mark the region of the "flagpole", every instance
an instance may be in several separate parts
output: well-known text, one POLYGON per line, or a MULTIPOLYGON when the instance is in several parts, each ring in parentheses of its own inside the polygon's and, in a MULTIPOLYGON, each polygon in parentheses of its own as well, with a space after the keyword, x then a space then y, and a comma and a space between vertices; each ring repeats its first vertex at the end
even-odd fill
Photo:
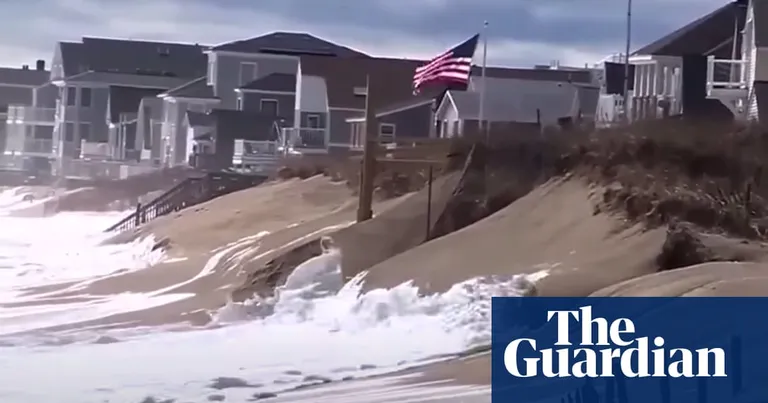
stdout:
POLYGON ((488 21, 484 21, 482 34, 483 40, 483 55, 482 59, 481 82, 481 86, 479 106, 479 127, 481 130, 485 130, 486 140, 489 135, 489 131, 487 126, 485 123, 485 102, 487 55, 487 35, 488 21))

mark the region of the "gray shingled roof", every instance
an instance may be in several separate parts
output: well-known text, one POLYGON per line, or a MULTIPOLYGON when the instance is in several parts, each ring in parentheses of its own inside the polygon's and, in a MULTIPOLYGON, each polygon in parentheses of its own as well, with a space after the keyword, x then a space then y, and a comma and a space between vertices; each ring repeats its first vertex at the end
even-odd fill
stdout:
POLYGON ((168 89, 176 87, 186 82, 185 78, 159 76, 147 75, 127 74, 103 72, 86 72, 67 78, 67 81, 72 82, 104 83, 122 86, 140 86, 152 88, 161 88, 168 89))
POLYGON ((81 42, 59 42, 59 50, 61 54, 65 78, 88 71, 179 77, 189 79, 206 74, 207 66, 207 56, 203 53, 208 47, 203 45, 166 42, 156 42, 84 37, 81 42))
MULTIPOLYGON (((645 55, 660 55, 681 56, 687 54, 697 54, 708 55, 709 51, 719 47, 725 53, 717 56, 729 56, 731 47, 720 47, 723 42, 732 39, 734 30, 734 22, 738 22, 738 29, 742 29, 746 16, 746 8, 747 0, 738 0, 729 3, 706 15, 653 42, 637 50, 634 54, 645 55)), ((764 3, 764 1, 756 1, 755 4, 764 3)))
POLYGON ((217 99, 214 94, 213 88, 207 84, 207 77, 203 76, 173 88, 163 94, 164 96, 185 98, 204 99, 217 99))
POLYGON ((368 57, 368 55, 358 51, 330 42, 307 33, 289 32, 274 32, 268 34, 248 39, 240 40, 218 45, 211 49, 215 51, 226 51, 248 53, 270 53, 285 54, 308 55, 320 55, 346 57, 368 57))
POLYGON ((295 92, 296 88, 296 74, 277 73, 273 73, 246 84, 239 88, 247 90, 277 91, 282 92, 295 92))
POLYGON ((17 68, 0 68, 0 84, 10 84, 34 86, 38 86, 42 85, 48 81, 51 72, 44 70, 25 69, 17 68))

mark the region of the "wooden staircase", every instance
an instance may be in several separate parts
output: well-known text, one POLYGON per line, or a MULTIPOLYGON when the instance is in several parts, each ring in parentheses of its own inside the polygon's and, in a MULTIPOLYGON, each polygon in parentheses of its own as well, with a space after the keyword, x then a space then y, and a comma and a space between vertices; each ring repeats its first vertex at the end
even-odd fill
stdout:
POLYGON ((150 202, 144 205, 139 204, 135 212, 109 228, 104 232, 120 232, 132 229, 163 215, 205 202, 220 196, 259 185, 266 180, 268 176, 258 175, 248 175, 224 172, 210 172, 201 176, 195 177, 189 177, 150 202))

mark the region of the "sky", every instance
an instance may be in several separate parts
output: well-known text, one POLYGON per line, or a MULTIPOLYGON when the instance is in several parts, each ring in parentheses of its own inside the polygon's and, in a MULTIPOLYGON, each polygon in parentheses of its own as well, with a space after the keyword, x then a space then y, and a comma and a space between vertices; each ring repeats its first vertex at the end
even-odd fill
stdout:
MULTIPOLYGON (((212 45, 256 36, 273 31, 296 31, 307 32, 376 56, 430 58, 484 29, 483 21, 487 20, 487 65, 527 67, 559 59, 561 65, 581 66, 597 62, 608 55, 624 52, 627 5, 626 0, 22 0, 4 0, 0 17, 0 66, 34 65, 36 59, 51 60, 56 42, 62 40, 77 40, 83 36, 92 36, 188 42, 212 45)), ((638 48, 725 4, 727 0, 635 0, 633 6, 632 48, 638 48)), ((475 60, 481 59, 482 49, 479 45, 475 60)))

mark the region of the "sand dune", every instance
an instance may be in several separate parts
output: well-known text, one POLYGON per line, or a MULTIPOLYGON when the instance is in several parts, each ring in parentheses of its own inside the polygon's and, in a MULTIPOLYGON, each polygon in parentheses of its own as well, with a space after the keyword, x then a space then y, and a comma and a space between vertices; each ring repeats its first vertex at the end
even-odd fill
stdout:
POLYGON ((711 262, 679 269, 656 273, 622 282, 605 288, 594 293, 593 296, 768 296, 768 264, 762 263, 718 262, 711 262))
POLYGON ((368 288, 389 287, 412 279, 427 292, 443 291, 458 282, 480 275, 533 273, 547 266, 553 267, 552 274, 539 283, 540 295, 586 295, 606 286, 655 271, 653 261, 665 240, 665 231, 660 229, 645 231, 636 226, 627 226, 615 217, 603 214, 595 214, 590 190, 581 180, 554 180, 540 187, 496 213, 470 226, 417 247, 372 267, 366 281, 368 288))

